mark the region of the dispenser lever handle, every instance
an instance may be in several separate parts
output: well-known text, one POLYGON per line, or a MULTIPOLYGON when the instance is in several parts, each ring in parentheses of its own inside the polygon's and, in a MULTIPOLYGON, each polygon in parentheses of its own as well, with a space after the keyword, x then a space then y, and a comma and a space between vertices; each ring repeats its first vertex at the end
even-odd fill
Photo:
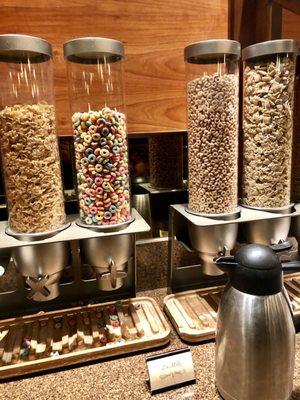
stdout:
POLYGON ((45 275, 38 278, 28 277, 26 278, 26 282, 31 289, 28 295, 27 294, 27 298, 31 300, 35 295, 35 294, 39 293, 44 296, 47 297, 51 294, 49 290, 45 285, 50 277, 47 275, 45 275))
POLYGON ((290 240, 286 240, 277 244, 274 244, 270 245, 270 247, 273 251, 278 252, 289 250, 294 246, 290 240))
POLYGON ((113 259, 112 261, 111 259, 110 264, 110 277, 112 288, 116 288, 117 278, 117 267, 113 259))

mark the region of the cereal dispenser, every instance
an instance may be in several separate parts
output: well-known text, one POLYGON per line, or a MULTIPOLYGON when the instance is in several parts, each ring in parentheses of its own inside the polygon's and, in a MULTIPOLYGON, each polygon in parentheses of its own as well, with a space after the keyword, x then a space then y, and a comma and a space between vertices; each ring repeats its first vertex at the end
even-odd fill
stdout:
MULTIPOLYGON (((53 84, 52 55, 51 45, 45 40, 35 37, 23 35, 0 35, 0 138, 2 163, 9 219, 6 233, 19 240, 32 241, 44 239, 55 235, 67 227, 64 206, 60 162, 56 132, 53 84)), ((55 263, 50 264, 48 258, 51 245, 35 246, 20 247, 16 247, 12 254, 13 259, 19 271, 26 279, 27 284, 33 288, 31 295, 34 300, 48 300, 58 296, 57 286, 62 269, 67 265, 66 248, 64 244, 57 242, 56 247, 55 263), (35 291, 41 281, 43 282, 44 296, 39 291, 35 291)))
MULTIPOLYGON (((299 270, 300 216, 300 203, 291 204, 290 194, 295 62, 298 44, 291 40, 279 40, 250 46, 243 51, 244 64, 243 143, 243 199, 237 209, 237 164, 238 104, 237 95, 238 77, 236 77, 238 53, 234 54, 234 48, 238 49, 238 43, 229 41, 215 41, 201 42, 185 48, 187 75, 189 161, 189 204, 175 204, 170 206, 169 219, 168 268, 168 295, 164 300, 164 308, 179 336, 185 341, 196 343, 216 337, 218 345, 219 326, 205 318, 209 315, 220 316, 221 293, 226 296, 229 285, 226 276, 218 276, 217 268, 223 260, 223 271, 229 273, 230 282, 234 271, 229 270, 230 262, 241 254, 242 243, 249 242, 268 246, 264 250, 271 252, 276 259, 282 261, 286 272, 299 270), (178 257, 178 246, 194 254, 178 257), (200 329, 195 321, 195 316, 206 321, 200 329), (199 262, 195 259, 196 251, 199 255, 203 274, 199 273, 199 262), (224 45, 229 46, 227 56, 224 45), (225 54, 218 54, 221 47, 225 54), (218 257, 222 253, 231 255, 218 257)), ((282 292, 284 298, 290 297, 295 300, 300 286, 296 286, 296 274, 283 275, 281 268, 277 277, 280 284, 285 283, 282 292)), ((250 257, 244 257, 246 279, 240 279, 242 292, 247 292, 246 287, 249 282, 250 257)), ((270 264, 260 265, 260 275, 265 279, 270 264)), ((225 384, 229 374, 222 364, 219 369, 225 384)), ((261 254, 255 250, 252 255, 261 263, 261 254)), ((263 287, 255 279, 254 286, 258 291, 263 287)), ((232 310, 233 302, 229 302, 228 310, 232 310)), ((275 320, 270 319, 271 326, 275 324, 275 320)))
MULTIPOLYGON (((188 153, 189 181, 189 201, 187 212, 194 216, 210 218, 214 220, 234 220, 239 214, 237 193, 238 143, 239 81, 239 71, 240 43, 229 40, 209 40, 191 44, 185 48, 184 55, 186 68, 187 92, 188 153)), ((214 275, 222 273, 215 265, 213 261, 214 256, 220 252, 229 252, 234 246, 237 234, 237 226, 233 224, 219 226, 215 228, 210 227, 209 233, 203 228, 189 224, 189 231, 192 247, 200 253, 204 273, 214 275), (209 235, 210 241, 206 240, 209 235)))
POLYGON ((221 214, 235 212, 237 205, 237 162, 238 144, 239 68, 240 46, 238 42, 227 40, 209 40, 192 44, 186 47, 184 55, 186 68, 187 91, 188 153, 189 175, 189 210, 201 214, 221 214))
MULTIPOLYGON (((245 207, 277 214, 290 214, 294 208, 291 202, 291 172, 293 133, 294 90, 296 57, 298 50, 297 41, 285 39, 259 43, 248 47, 243 50, 244 71, 243 119, 243 152, 242 203, 245 207)), ((272 220, 268 225, 265 221, 258 221, 244 225, 247 241, 263 244, 276 244, 286 239, 289 231, 291 219, 286 217, 276 221, 272 220)))
POLYGON ((11 232, 28 234, 52 231, 60 228, 66 223, 59 156, 56 133, 53 85, 52 50, 51 45, 43 39, 22 35, 0 35, 0 73, 1 77, 0 90, 1 105, 0 118, 1 152, 9 217, 9 227, 11 232))
POLYGON ((74 39, 64 44, 64 53, 67 64, 69 83, 69 89, 76 159, 77 179, 77 185, 80 208, 80 223, 87 227, 92 226, 102 227, 127 224, 131 220, 130 207, 127 132, 125 113, 123 82, 123 69, 124 47, 122 43, 115 40, 97 37, 74 39))
POLYGON ((300 150, 300 48, 299 48, 296 65, 295 87, 294 120, 294 127, 293 150, 293 157, 292 178, 292 201, 300 201, 300 156, 299 158, 300 150))
MULTIPOLYGON (((67 62, 68 76, 76 161, 77 179, 77 188, 80 211, 78 225, 98 231, 107 232, 112 230, 117 231, 125 228, 132 222, 130 206, 127 131, 125 113, 123 82, 123 69, 124 47, 122 43, 116 40, 97 37, 93 38, 87 37, 72 40, 64 44, 64 55, 67 62)), ((83 241, 81 245, 81 253, 83 260, 94 267, 99 281, 99 289, 104 290, 115 290, 122 285, 123 280, 127 273, 127 263, 131 253, 131 235, 125 235, 121 237, 117 235, 110 238, 112 253, 105 245, 106 238, 100 238, 83 241), (99 257, 95 251, 105 247, 107 251, 99 257)))

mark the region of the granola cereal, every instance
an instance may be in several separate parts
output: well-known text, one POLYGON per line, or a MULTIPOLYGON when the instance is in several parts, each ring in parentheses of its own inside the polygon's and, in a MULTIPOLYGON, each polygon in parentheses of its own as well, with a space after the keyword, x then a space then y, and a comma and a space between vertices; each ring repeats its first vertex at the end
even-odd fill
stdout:
POLYGON ((277 56, 277 59, 264 60, 248 63, 244 72, 244 85, 243 140, 243 203, 251 207, 268 208, 275 208, 289 205, 291 201, 291 161, 292 155, 293 121, 294 73, 295 64, 293 59, 285 56, 277 56))
POLYGON ((66 222, 64 207, 60 161, 55 126, 55 113, 53 105, 43 102, 35 104, 18 104, 6 107, 0 111, 0 128, 1 152, 5 184, 10 228, 17 232, 26 233, 32 233, 50 231, 60 227, 66 222))

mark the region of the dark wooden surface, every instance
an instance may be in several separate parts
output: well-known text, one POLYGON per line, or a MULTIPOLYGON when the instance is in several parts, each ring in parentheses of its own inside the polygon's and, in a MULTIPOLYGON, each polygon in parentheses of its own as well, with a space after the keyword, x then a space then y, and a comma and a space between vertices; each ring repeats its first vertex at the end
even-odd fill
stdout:
POLYGON ((55 74, 55 86, 57 102, 58 130, 60 135, 71 134, 70 115, 67 92, 66 70, 62 52, 62 43, 75 37, 90 36, 99 36, 110 37, 124 41, 126 48, 126 97, 129 128, 129 133, 144 132, 184 130, 186 125, 185 88, 185 80, 183 56, 183 47, 191 42, 206 39, 227 38, 227 0, 118 0, 95 1, 79 0, 2 0, 0 4, 0 34, 9 33, 22 33, 40 36, 50 41, 54 48, 55 74))
POLYGON ((229 0, 228 36, 231 38, 240 42, 243 48, 255 43, 268 40, 276 39, 280 39, 282 34, 282 7, 275 2, 264 0, 229 0))
MULTIPOLYGON (((283 10, 282 33, 282 37, 285 38, 292 38, 299 41, 300 43, 300 15, 298 15, 285 9, 286 10, 283 10)), ((300 4, 300 0, 299 0, 299 4, 300 4)))
POLYGON ((281 7, 297 14, 300 14, 300 1, 298 0, 272 0, 276 3, 281 6, 283 6, 281 7))

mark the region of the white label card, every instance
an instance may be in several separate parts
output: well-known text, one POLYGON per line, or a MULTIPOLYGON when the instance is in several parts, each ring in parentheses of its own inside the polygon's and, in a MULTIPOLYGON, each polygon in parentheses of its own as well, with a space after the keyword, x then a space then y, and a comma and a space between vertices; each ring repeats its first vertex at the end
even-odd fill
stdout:
POLYGON ((150 388, 152 394, 173 388, 195 383, 195 375, 192 357, 189 347, 184 349, 176 350, 171 352, 163 353, 153 356, 147 357, 147 364, 150 388))

